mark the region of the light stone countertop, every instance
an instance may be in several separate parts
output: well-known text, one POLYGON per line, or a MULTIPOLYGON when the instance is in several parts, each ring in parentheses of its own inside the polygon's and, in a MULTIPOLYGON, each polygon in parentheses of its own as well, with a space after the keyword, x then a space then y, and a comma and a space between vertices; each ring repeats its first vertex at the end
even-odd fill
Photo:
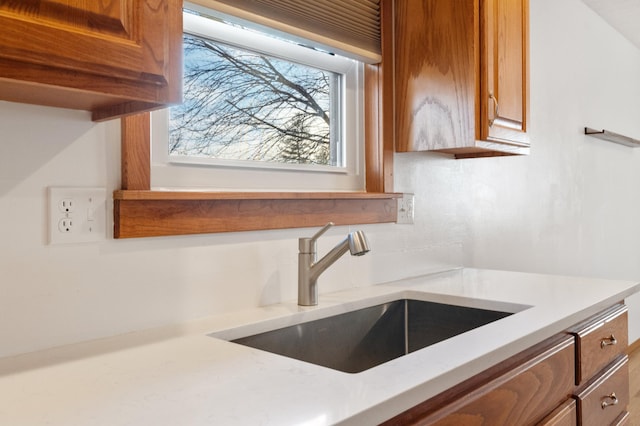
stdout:
POLYGON ((471 269, 459 269, 370 287, 359 288, 321 296, 317 307, 299 307, 294 302, 275 305, 214 317, 193 323, 84 343, 0 360, 0 425, 24 426, 211 425, 283 425, 374 424, 391 417, 418 403, 587 318, 640 290, 640 284, 633 282, 471 269), (345 373, 241 346, 210 335, 233 338, 385 302, 404 297, 515 312, 510 316, 357 374, 345 373))

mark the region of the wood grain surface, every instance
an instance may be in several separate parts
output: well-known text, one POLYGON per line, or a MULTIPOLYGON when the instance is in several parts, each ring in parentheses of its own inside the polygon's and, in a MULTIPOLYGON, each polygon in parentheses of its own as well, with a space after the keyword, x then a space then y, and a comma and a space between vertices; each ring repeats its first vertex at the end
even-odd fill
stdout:
POLYGON ((476 138, 475 123, 479 50, 479 10, 478 1, 456 1, 408 0, 396 2, 395 17, 395 30, 396 148, 399 152, 432 150, 473 145, 476 138))
POLYGON ((97 1, 75 0, 42 0, 12 1, 0 1, 0 27, 2 31, 0 42, 0 98, 6 100, 89 110, 94 112, 93 119, 104 119, 133 111, 137 108, 149 109, 181 101, 182 86, 181 82, 182 70, 181 50, 182 40, 182 13, 180 0, 109 0, 97 1))
POLYGON ((628 409, 630 416, 628 421, 628 425, 640 425, 640 339, 630 346, 632 350, 629 354, 629 369, 630 397, 628 409))

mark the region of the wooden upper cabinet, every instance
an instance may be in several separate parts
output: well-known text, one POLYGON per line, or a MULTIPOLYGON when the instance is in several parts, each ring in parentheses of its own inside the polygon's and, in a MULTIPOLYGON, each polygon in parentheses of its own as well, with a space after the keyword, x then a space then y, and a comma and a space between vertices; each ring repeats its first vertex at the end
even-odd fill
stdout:
POLYGON ((182 35, 182 0, 0 0, 0 99, 5 100, 92 111, 94 121, 157 108, 181 101, 182 57, 181 51, 182 35))
MULTIPOLYGON (((517 154, 527 154, 529 145, 526 132, 528 109, 528 0, 395 0, 393 17, 383 17, 385 28, 393 27, 393 53, 383 52, 385 61, 394 61, 394 113, 396 150, 400 152, 417 151, 437 151, 452 154, 459 158, 517 154)), ((388 37, 389 30, 382 36, 388 37)))

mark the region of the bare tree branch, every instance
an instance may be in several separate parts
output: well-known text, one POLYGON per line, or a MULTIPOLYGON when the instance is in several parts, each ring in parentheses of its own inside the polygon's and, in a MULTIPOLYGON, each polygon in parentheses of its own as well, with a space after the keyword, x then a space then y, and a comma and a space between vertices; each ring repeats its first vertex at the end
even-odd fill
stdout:
POLYGON ((185 35, 185 65, 184 103, 180 106, 172 108, 171 119, 170 152, 191 155, 233 156, 239 158, 271 161, 327 164, 330 156, 330 119, 331 73, 302 66, 285 61, 228 47, 197 37, 185 35))

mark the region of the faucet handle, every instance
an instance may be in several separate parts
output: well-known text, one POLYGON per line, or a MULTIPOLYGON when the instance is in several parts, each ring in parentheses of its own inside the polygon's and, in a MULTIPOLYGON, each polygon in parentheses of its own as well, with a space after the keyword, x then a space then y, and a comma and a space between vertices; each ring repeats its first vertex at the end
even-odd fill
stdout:
POLYGON ((322 228, 318 232, 310 238, 307 237, 299 238, 299 253, 313 253, 315 257, 316 247, 316 243, 317 239, 327 231, 330 227, 334 226, 334 222, 329 222, 322 228))
POLYGON ((332 222, 328 222, 327 224, 312 236, 310 240, 311 242, 315 242, 318 238, 330 229, 335 224, 332 222))

